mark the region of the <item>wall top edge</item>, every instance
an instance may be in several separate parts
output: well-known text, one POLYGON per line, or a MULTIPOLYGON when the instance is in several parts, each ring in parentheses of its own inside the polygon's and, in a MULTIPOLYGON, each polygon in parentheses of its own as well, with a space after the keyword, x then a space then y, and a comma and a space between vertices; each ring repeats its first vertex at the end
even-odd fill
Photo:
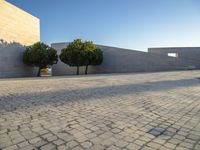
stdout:
MULTIPOLYGON (((146 51, 144 51, 132 49, 123 48, 119 47, 110 46, 98 44, 93 43, 98 47, 99 46, 100 47, 104 47, 111 48, 124 50, 129 51, 133 51, 142 52, 146 53, 146 51)), ((51 46, 54 46, 62 44, 67 44, 71 42, 58 42, 56 43, 52 43, 51 46)))
POLYGON ((147 49, 177 49, 190 48, 200 48, 200 47, 151 47, 147 49))

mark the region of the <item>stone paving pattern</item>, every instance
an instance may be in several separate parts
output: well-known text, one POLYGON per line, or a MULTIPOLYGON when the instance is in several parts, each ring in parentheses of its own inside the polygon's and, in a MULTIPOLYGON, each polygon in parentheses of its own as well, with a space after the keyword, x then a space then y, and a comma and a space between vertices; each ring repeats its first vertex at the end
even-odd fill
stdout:
POLYGON ((54 149, 63 150, 67 149, 80 150, 84 149, 99 150, 107 149, 108 150, 140 150, 153 150, 157 149, 164 150, 200 150, 200 78, 200 71, 178 71, 176 72, 148 73, 140 74, 118 74, 70 77, 34 78, 0 80, 0 149, 7 150, 13 150, 17 149, 29 150, 36 149, 47 150, 54 149))

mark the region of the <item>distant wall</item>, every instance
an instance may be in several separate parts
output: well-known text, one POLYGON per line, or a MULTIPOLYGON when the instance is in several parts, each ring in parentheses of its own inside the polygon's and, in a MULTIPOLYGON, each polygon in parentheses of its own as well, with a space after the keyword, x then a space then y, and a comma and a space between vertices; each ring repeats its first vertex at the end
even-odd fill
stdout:
POLYGON ((191 65, 196 68, 200 68, 200 47, 171 47, 167 48, 168 47, 164 48, 149 48, 148 51, 150 53, 158 54, 166 56, 169 54, 167 53, 175 53, 177 54, 177 58, 180 59, 184 60, 184 63, 192 62, 192 64, 191 65))
MULTIPOLYGON (((150 53, 132 50, 118 48, 105 46, 98 45, 99 48, 103 51, 104 57, 103 63, 99 66, 90 66, 89 69, 89 73, 119 73, 140 72, 145 72, 162 71, 179 70, 183 70, 188 69, 187 67, 196 63, 195 61, 191 60, 185 60, 185 59, 169 57, 165 55, 157 53, 150 53)), ((74 67, 70 67, 61 62, 57 63, 59 64, 53 66, 52 71, 53 71, 53 75, 60 75, 75 74, 76 72, 74 67)), ((58 43, 56 44, 52 44, 53 49, 54 48, 60 53, 61 49, 67 46, 67 43, 58 43)), ((84 67, 80 70, 84 73, 84 67)))
POLYGON ((99 66, 91 68, 94 70, 91 72, 96 72, 101 73, 101 72, 105 73, 120 72, 147 72, 162 71, 183 70, 188 69, 186 68, 196 62, 191 60, 185 61, 184 59, 169 57, 165 55, 160 54, 150 53, 132 50, 116 48, 112 47, 103 46, 99 46, 104 52, 104 62, 99 66))
POLYGON ((22 45, 16 43, 6 44, 4 42, 4 44, 0 42, 0 78, 18 77, 27 77, 36 76, 37 69, 32 68, 23 64, 23 53, 25 49, 22 45))
POLYGON ((24 11, 9 3, 4 0, 0 0, 0 39, 2 39, 8 42, 17 42, 23 45, 30 45, 36 42, 40 41, 40 24, 39 19, 31 15, 24 11))

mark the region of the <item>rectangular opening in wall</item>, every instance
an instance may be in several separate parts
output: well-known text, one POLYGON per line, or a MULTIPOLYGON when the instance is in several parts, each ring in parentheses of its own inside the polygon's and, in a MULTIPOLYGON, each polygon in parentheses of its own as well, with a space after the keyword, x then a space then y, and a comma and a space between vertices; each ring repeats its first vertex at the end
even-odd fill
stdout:
POLYGON ((176 57, 177 58, 178 57, 178 53, 168 53, 168 56, 171 57, 176 57))

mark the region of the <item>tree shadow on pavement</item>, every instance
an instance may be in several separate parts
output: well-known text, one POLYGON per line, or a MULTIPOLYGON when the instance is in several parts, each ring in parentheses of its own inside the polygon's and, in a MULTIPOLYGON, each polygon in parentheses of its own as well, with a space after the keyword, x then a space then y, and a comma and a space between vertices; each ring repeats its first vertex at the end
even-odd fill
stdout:
POLYGON ((152 92, 163 91, 172 90, 177 88, 188 87, 198 86, 200 85, 200 81, 197 79, 184 79, 182 80, 170 80, 166 81, 148 82, 143 83, 139 84, 129 84, 119 85, 89 88, 72 90, 60 90, 54 91, 40 92, 28 93, 18 94, 14 94, 6 96, 1 96, 0 99, 0 113, 6 111, 14 111, 20 109, 24 109, 33 108, 38 106, 47 105, 57 106, 59 104, 63 105, 69 102, 74 101, 78 101, 100 99, 104 99, 115 96, 122 96, 131 94, 135 94, 148 92, 152 92))

